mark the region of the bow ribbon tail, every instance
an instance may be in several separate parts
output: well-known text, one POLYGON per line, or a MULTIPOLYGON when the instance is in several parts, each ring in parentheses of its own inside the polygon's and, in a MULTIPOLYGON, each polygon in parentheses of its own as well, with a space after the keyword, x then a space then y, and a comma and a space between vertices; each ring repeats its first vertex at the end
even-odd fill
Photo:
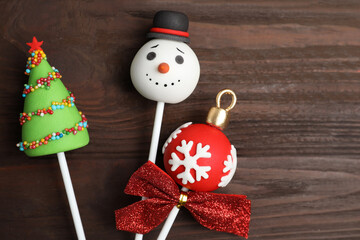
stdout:
POLYGON ((125 189, 125 193, 131 195, 148 197, 148 199, 140 201, 115 211, 116 225, 116 229, 137 233, 145 234, 147 233, 164 221, 172 209, 178 202, 180 192, 175 182, 164 172, 152 162, 148 162, 140 167, 131 177, 125 189))
POLYGON ((247 238, 248 236, 249 227, 251 211, 251 202, 243 195, 237 195, 219 194, 204 192, 189 192, 188 199, 185 206, 191 213, 196 220, 202 225, 212 230, 221 231, 235 234, 247 238))
POLYGON ((124 192, 127 194, 137 196, 152 198, 159 198, 169 200, 173 200, 177 201, 180 194, 179 189, 173 179, 169 176, 162 170, 152 162, 149 161, 143 165, 135 172, 133 174, 129 180, 124 192))
POLYGON ((127 231, 135 233, 145 234, 149 232, 156 227, 165 220, 168 215, 172 209, 176 204, 176 202, 172 203, 156 198, 152 198, 137 202, 126 207, 119 209, 115 211, 116 224, 116 228, 119 230, 127 231))

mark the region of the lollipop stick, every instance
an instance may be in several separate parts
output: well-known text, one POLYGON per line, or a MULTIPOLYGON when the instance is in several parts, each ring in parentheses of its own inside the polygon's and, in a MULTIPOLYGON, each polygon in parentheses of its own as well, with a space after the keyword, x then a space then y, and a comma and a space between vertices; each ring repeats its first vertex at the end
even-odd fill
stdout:
POLYGON ((143 234, 136 234, 135 236, 135 240, 142 240, 143 238, 143 234))
POLYGON ((158 240, 165 240, 173 224, 178 213, 180 209, 176 206, 174 206, 167 218, 161 231, 157 239, 158 240))
MULTIPOLYGON (((153 128, 151 141, 149 154, 148 161, 155 163, 156 159, 157 152, 159 139, 160 135, 162 121, 164 109, 164 102, 157 102, 156 110, 153 128)), ((141 240, 143 239, 143 235, 141 234, 136 234, 135 236, 135 240, 141 240)), ((142 201, 143 200, 147 198, 142 197, 142 201)))
MULTIPOLYGON (((169 214, 159 235, 157 239, 158 240, 165 240, 173 224, 178 213, 180 209, 180 208, 176 206, 175 205, 169 214)), ((186 192, 190 189, 186 189, 188 188, 183 187, 181 190, 181 191, 186 192)))
POLYGON ((75 196, 70 176, 64 152, 59 152, 61 153, 57 153, 59 164, 61 171, 69 203, 72 215, 73 220, 75 227, 78 239, 81 240, 86 240, 80 216, 75 196))
POLYGON ((152 135, 150 149, 149 156, 148 160, 154 163, 155 164, 158 145, 160 134, 162 121, 164 109, 164 102, 157 102, 156 110, 152 135))

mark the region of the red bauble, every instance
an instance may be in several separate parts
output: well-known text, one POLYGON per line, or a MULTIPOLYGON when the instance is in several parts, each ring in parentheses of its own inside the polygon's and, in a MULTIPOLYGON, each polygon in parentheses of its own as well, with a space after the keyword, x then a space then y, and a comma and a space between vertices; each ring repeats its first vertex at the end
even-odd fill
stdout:
POLYGON ((163 148, 165 169, 170 176, 180 185, 194 191, 212 191, 225 186, 229 183, 235 172, 237 163, 236 149, 230 143, 227 137, 218 128, 205 124, 196 124, 186 123, 172 133, 166 142, 163 148))

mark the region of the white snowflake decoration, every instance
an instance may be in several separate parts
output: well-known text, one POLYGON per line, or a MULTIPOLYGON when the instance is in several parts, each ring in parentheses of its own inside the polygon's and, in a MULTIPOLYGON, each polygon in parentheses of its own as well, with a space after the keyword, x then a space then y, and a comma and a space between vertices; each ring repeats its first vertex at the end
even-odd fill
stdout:
POLYGON ((222 177, 221 180, 221 182, 217 185, 220 187, 225 187, 230 181, 233 177, 235 173, 237 166, 237 153, 235 148, 232 144, 231 147, 230 155, 227 156, 227 160, 224 161, 225 168, 223 169, 223 173, 230 171, 227 175, 222 177))
POLYGON ((172 141, 172 140, 177 138, 177 135, 181 133, 182 132, 181 129, 185 128, 192 124, 192 122, 188 122, 184 124, 177 128, 168 138, 164 144, 162 148, 162 153, 164 153, 166 148, 172 141))
POLYGON ((188 182, 192 183, 196 182, 190 172, 194 168, 196 175, 196 181, 201 181, 201 178, 208 179, 209 175, 206 173, 211 170, 211 166, 199 166, 196 161, 201 158, 211 158, 211 153, 207 151, 211 148, 209 145, 202 147, 202 143, 198 143, 196 147, 196 152, 194 156, 190 156, 190 152, 193 146, 193 141, 189 141, 187 144, 185 140, 182 140, 180 145, 176 147, 177 151, 184 154, 184 158, 182 161, 175 152, 171 152, 171 158, 169 161, 170 166, 172 164, 171 171, 175 171, 180 165, 185 167, 185 171, 177 175, 177 179, 182 179, 182 184, 187 184, 188 182))

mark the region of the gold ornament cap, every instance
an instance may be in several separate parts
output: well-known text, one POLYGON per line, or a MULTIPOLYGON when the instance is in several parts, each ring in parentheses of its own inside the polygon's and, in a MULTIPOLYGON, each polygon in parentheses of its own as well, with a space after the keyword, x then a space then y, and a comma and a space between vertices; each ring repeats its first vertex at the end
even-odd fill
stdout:
POLYGON ((233 109, 236 103, 237 99, 236 95, 233 90, 228 89, 224 89, 219 92, 216 97, 216 107, 212 107, 209 111, 206 121, 209 124, 219 128, 222 130, 228 125, 229 121, 229 113, 231 109, 233 109), (232 96, 232 100, 230 104, 227 108, 221 108, 221 98, 224 94, 228 94, 232 96))

